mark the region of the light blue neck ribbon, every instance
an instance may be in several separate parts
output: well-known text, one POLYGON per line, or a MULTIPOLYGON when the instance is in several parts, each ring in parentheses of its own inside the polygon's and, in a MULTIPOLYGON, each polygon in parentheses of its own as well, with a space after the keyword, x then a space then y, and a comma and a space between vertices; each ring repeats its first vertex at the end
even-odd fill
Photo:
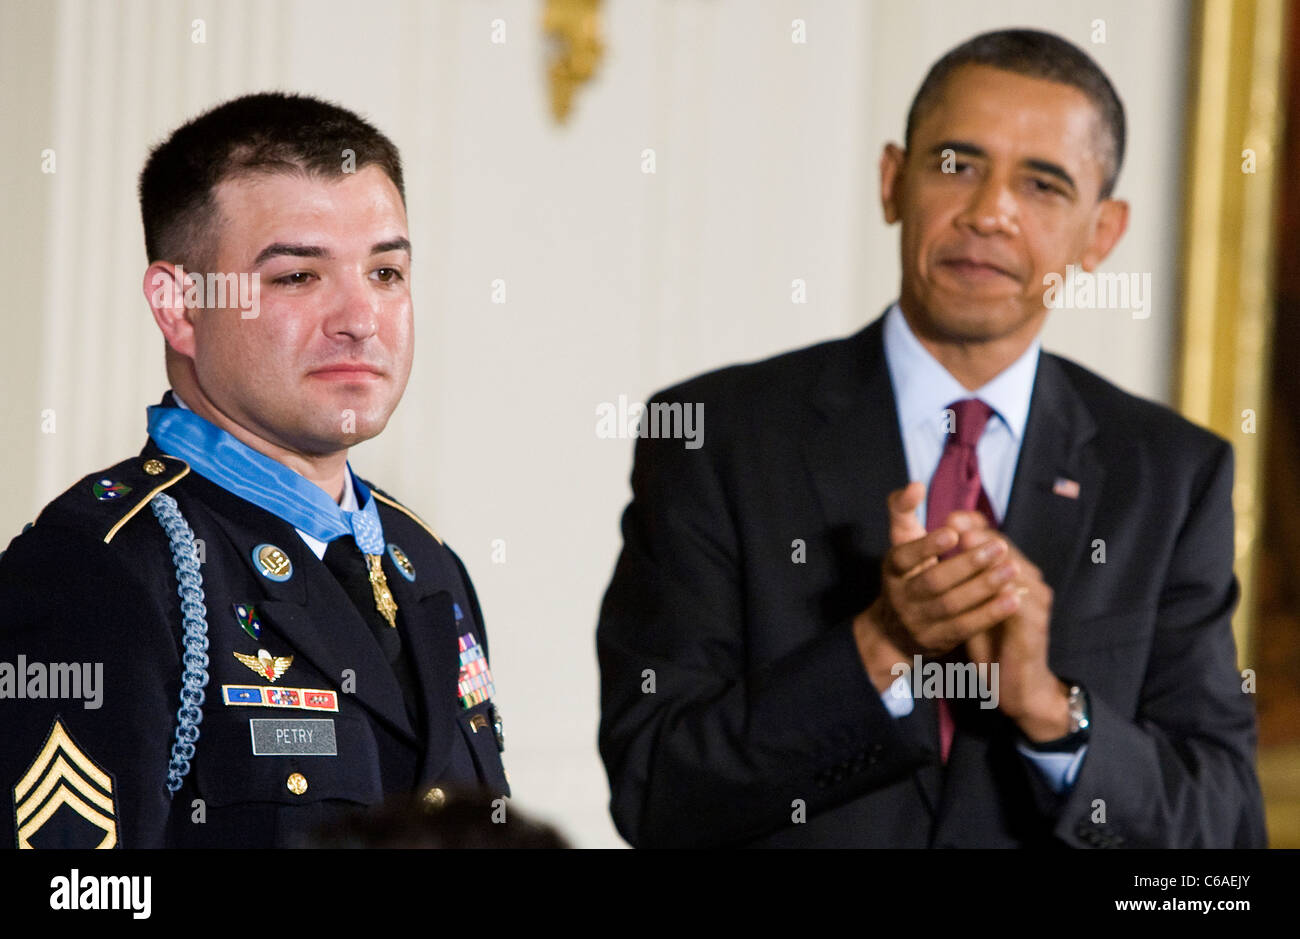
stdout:
MULTIPOLYGON (((385 543, 376 501, 364 483, 356 479, 358 502, 364 507, 357 511, 346 512, 319 487, 286 466, 250 448, 236 438, 190 410, 153 405, 148 408, 148 433, 163 451, 186 461, 194 471, 235 495, 257 505, 318 540, 328 542, 349 534, 365 554, 383 554, 385 543)), ((348 465, 348 478, 354 478, 348 465)))

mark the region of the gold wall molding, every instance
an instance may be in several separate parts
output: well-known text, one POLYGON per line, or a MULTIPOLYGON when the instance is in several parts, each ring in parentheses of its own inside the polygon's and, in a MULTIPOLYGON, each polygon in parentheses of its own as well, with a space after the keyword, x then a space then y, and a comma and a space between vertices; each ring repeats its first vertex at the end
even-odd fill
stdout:
POLYGON ((1275 199, 1280 134, 1284 125, 1284 44, 1287 11, 1283 0, 1202 0, 1193 16, 1191 42, 1193 54, 1186 161, 1183 251, 1181 354, 1178 361, 1177 402, 1182 414, 1226 437, 1235 447, 1236 467, 1233 501, 1236 515, 1235 567, 1243 593, 1233 622, 1240 662, 1244 666, 1251 662, 1256 614, 1255 581, 1260 525, 1262 436, 1269 426, 1268 375, 1274 301, 1275 199), (1254 414, 1254 431, 1249 430, 1248 410, 1254 414))
POLYGON ((557 123, 564 124, 572 112, 572 103, 576 91, 593 77, 604 54, 604 44, 601 38, 600 0, 547 0, 543 16, 543 31, 550 37, 552 48, 548 73, 550 82, 552 113, 557 123))

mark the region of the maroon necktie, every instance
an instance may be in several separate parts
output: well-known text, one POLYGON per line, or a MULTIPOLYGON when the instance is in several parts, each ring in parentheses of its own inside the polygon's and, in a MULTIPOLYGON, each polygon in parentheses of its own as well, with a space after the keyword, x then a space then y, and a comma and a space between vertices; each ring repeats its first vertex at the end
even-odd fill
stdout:
MULTIPOLYGON (((927 497, 927 532, 940 527, 951 512, 958 510, 977 510, 987 518, 991 526, 996 527, 997 521, 980 478, 976 446, 992 413, 988 405, 977 399, 963 399, 948 405, 955 416, 954 427, 947 440, 937 468, 930 482, 927 497)), ((942 761, 946 764, 955 728, 947 700, 940 697, 937 702, 942 761)))

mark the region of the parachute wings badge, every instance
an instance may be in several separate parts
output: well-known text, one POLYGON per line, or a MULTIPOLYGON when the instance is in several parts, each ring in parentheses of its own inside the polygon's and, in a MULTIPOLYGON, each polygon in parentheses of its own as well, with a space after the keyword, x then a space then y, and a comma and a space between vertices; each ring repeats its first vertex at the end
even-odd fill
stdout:
POLYGON ((233 652, 234 656, 242 663, 260 676, 273 683, 285 673, 292 664, 293 656, 272 656, 266 649, 259 649, 256 656, 233 652))

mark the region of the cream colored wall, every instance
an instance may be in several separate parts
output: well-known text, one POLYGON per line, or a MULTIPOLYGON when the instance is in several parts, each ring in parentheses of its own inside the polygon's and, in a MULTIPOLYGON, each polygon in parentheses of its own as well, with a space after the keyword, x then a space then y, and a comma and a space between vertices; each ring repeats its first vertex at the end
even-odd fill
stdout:
POLYGON ((580 93, 571 125, 557 129, 548 118, 539 2, 397 2, 60 2, 5 1, 0 7, 6 145, 0 152, 7 212, 0 266, 6 288, 2 433, 7 452, 0 530, 13 531, 78 477, 139 450, 145 409, 165 389, 160 340, 138 290, 145 262, 133 187, 148 146, 196 112, 235 94, 274 87, 320 94, 366 114, 397 141, 406 161, 415 261, 417 363, 407 395, 385 434, 355 451, 353 465, 423 512, 466 560, 484 603, 518 806, 555 822, 581 846, 620 844, 605 813, 606 783, 595 749, 598 686, 593 635, 599 602, 619 547, 618 518, 626 499, 632 442, 596 438, 596 407, 624 395, 633 401, 694 372, 851 332, 878 314, 898 289, 897 234, 878 218, 876 163, 883 142, 900 137, 906 106, 931 60, 980 30, 1018 24, 1052 28, 1091 50, 1111 74, 1130 111, 1130 156, 1118 190, 1133 201, 1133 226, 1110 268, 1152 273, 1157 305, 1147 321, 1116 314, 1055 314, 1045 340, 1143 395, 1169 398, 1186 8, 1178 2, 1061 4, 738 0, 607 1, 607 55, 597 81, 580 93), (42 148, 56 148, 57 174, 40 173, 42 148), (808 303, 791 303, 792 279, 806 279, 808 303), (205 18, 207 43, 190 42, 192 18, 205 18), (1107 21, 1107 44, 1089 42, 1096 18, 1107 21), (807 44, 791 43, 793 19, 806 20, 807 44), (494 18, 506 21, 506 43, 490 42, 494 18), (641 172, 644 149, 654 148, 658 172, 641 172), (492 281, 505 280, 506 303, 491 303, 492 281), (43 410, 54 409, 56 433, 41 433, 43 410), (493 563, 495 541, 504 542, 505 563, 493 563))
POLYGON ((54 272, 47 270, 46 237, 50 222, 46 187, 38 174, 40 154, 50 138, 52 117, 46 92, 52 83, 54 38, 45 32, 44 10, 35 4, 0 5, 0 123, 5 143, 0 149, 0 199, 4 209, 0 229, 0 283, 4 284, 0 309, 0 389, 0 445, 5 455, 0 500, 0 543, 29 520, 38 502, 38 459, 43 440, 39 432, 40 397, 37 388, 41 367, 41 309, 44 291, 54 272))

